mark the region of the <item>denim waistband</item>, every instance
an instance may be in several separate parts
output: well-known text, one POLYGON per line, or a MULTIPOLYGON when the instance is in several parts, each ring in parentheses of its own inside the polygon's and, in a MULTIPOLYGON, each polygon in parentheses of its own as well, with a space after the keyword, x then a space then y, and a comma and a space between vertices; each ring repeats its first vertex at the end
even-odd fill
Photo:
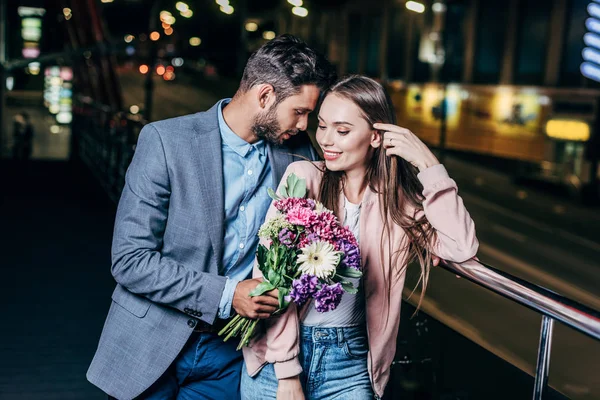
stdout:
POLYGON ((309 340, 315 342, 335 342, 342 343, 346 340, 350 340, 359 337, 366 337, 367 333, 365 325, 362 325, 350 327, 336 328, 330 328, 310 326, 306 326, 302 325, 300 331, 303 340, 309 340))

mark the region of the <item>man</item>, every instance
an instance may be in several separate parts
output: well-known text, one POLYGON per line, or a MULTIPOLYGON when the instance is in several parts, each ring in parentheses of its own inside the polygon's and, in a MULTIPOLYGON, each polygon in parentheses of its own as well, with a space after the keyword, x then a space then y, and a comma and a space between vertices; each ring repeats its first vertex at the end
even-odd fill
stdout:
POLYGON ((141 132, 117 211, 112 250, 112 272, 117 284, 96 354, 87 373, 88 380, 112 397, 120 399, 238 399, 242 357, 233 339, 225 343, 216 334, 234 312, 253 318, 268 318, 279 303, 273 293, 252 298, 248 295, 260 281, 249 279, 258 241, 256 234, 270 204, 267 188, 276 188, 288 164, 296 160, 296 155, 314 159, 316 155, 305 133, 287 141, 307 127, 308 114, 315 109, 320 94, 335 78, 332 66, 296 37, 285 35, 268 42, 248 59, 238 91, 233 98, 222 100, 208 111, 149 124, 141 132))

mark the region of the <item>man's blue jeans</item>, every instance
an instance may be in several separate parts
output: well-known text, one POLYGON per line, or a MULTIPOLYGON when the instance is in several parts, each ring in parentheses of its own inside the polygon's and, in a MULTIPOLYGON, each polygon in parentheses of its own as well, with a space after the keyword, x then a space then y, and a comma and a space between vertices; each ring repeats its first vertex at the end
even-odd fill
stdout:
POLYGON ((221 400, 225 399, 240 400, 240 374, 243 359, 241 350, 236 352, 237 340, 231 339, 225 343, 221 337, 213 333, 200 333, 194 332, 178 356, 165 373, 149 388, 136 399, 145 400, 221 400))
MULTIPOLYGON (((303 368, 301 379, 306 400, 346 399, 367 400, 374 397, 371 386, 367 365, 368 343, 365 326, 344 328, 320 328, 302 326, 301 331, 301 346, 300 361, 303 368)), ((249 376, 245 367, 242 372, 241 392, 243 400, 259 400, 276 399, 278 383, 272 364, 266 364, 255 378, 249 376)))

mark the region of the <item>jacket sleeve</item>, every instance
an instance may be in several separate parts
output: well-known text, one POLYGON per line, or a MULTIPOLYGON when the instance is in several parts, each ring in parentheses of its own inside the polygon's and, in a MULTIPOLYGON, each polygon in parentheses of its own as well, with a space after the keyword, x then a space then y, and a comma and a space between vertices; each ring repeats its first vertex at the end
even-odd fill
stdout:
MULTIPOLYGON (((283 313, 265 320, 266 330, 266 338, 267 348, 265 354, 265 360, 270 363, 274 364, 275 373, 278 379, 292 377, 300 374, 302 370, 298 357, 300 351, 299 338, 299 331, 300 325, 298 309, 293 301, 283 313)), ((280 184, 278 190, 285 184, 287 178, 291 173, 295 173, 300 176, 294 164, 291 164, 284 174, 280 184)), ((277 211, 272 202, 265 219, 268 220, 276 215, 277 211)), ((262 278, 262 274, 258 268, 256 261, 252 272, 254 278, 262 278)), ((260 243, 268 247, 268 243, 261 238, 260 243)))
POLYGON ((112 274, 117 282, 131 292, 145 297, 154 302, 169 306, 197 317, 212 324, 218 311, 219 303, 227 278, 214 274, 199 272, 162 254, 163 238, 167 223, 171 189, 171 184, 162 140, 156 128, 151 124, 144 127, 140 135, 134 156, 126 175, 126 180, 117 211, 112 247, 112 274))
MULTIPOLYGON (((463 262, 475 256, 477 252, 479 244, 476 236, 475 225, 463 203, 462 199, 458 194, 458 189, 455 181, 450 178, 444 166, 440 164, 428 168, 419 173, 418 177, 423 186, 423 200, 424 213, 430 223, 436 231, 437 238, 433 246, 433 253, 446 261, 463 262)), ((415 216, 419 219, 423 214, 423 210, 415 216)))

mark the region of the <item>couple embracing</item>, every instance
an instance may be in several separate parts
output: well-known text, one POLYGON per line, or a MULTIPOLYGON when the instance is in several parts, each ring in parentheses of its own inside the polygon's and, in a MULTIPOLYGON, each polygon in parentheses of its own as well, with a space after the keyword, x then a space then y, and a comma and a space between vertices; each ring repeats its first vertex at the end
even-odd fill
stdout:
POLYGON ((149 124, 141 132, 119 204, 114 230, 111 271, 117 284, 97 350, 87 374, 88 380, 115 399, 381 399, 390 375, 400 317, 401 298, 407 264, 414 260, 420 267, 423 286, 427 284, 430 266, 440 259, 462 262, 475 256, 478 246, 473 222, 458 195, 456 184, 433 154, 412 132, 396 125, 393 106, 382 84, 363 76, 349 76, 336 81, 334 69, 324 57, 293 36, 283 35, 265 44, 250 57, 234 98, 221 100, 208 111, 149 124), (259 228, 274 211, 267 189, 277 189, 291 173, 306 181, 308 197, 323 203, 354 234, 359 244, 363 274, 356 294, 344 295, 337 309, 322 314, 309 301, 303 306, 290 305, 285 311, 272 316, 279 306, 277 290, 251 297, 251 293, 263 279, 255 264, 259 228), (262 328, 240 352, 235 340, 225 341, 217 334, 235 315, 262 320, 262 328), (305 132, 309 116, 320 102, 316 140, 325 161, 321 161, 305 132))

